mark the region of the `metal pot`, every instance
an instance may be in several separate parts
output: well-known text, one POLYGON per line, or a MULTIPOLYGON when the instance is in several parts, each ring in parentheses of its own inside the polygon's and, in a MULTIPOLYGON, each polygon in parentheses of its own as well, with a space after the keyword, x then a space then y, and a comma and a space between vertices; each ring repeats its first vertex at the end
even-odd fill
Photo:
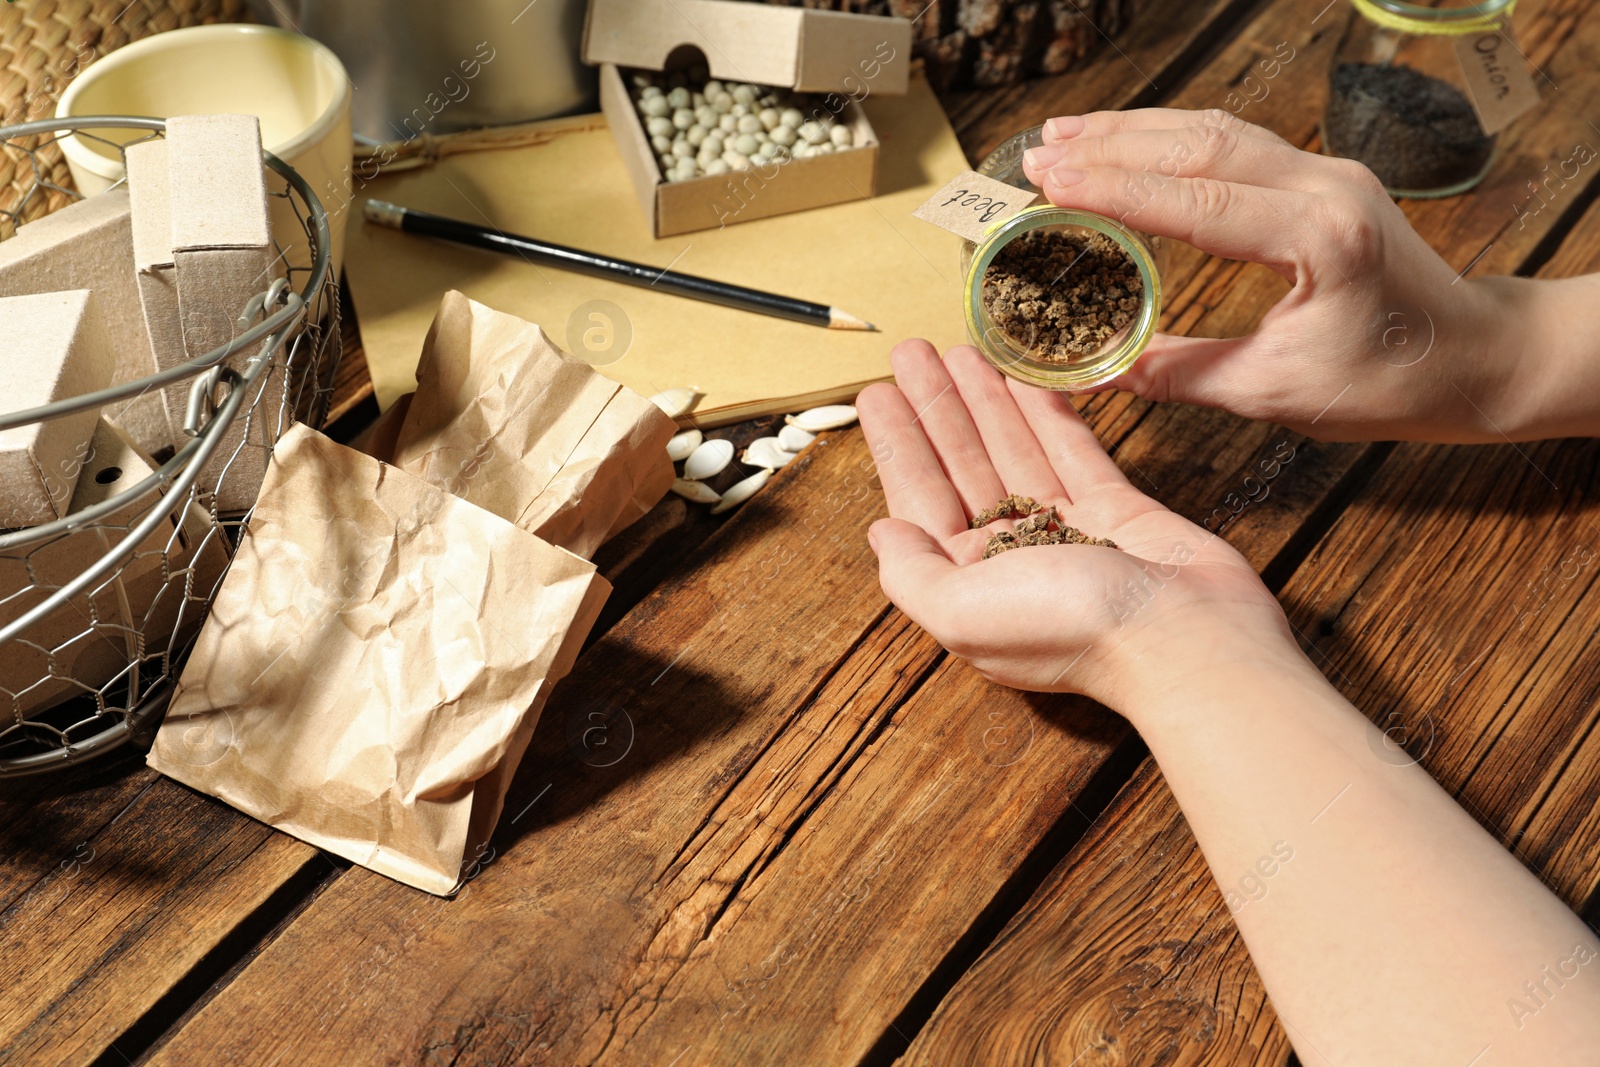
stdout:
POLYGON ((586 0, 468 0, 447 4, 427 0, 264 0, 257 5, 259 15, 324 42, 337 54, 349 72, 352 84, 352 125, 359 140, 390 141, 575 113, 595 108, 596 74, 579 60, 586 0))

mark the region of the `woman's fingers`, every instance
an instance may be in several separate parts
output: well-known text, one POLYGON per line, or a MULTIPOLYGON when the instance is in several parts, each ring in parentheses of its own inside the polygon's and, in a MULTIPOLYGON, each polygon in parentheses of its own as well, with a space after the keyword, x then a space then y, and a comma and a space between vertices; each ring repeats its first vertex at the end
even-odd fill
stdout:
POLYGON ((1046 455, 1045 449, 1020 411, 1005 378, 989 365, 978 351, 970 346, 961 346, 947 351, 944 361, 973 420, 988 454, 1007 493, 1024 495, 1043 501, 1057 501, 1071 497, 1046 455))
POLYGON ((878 520, 869 530, 868 540, 879 561, 881 587, 892 602, 948 648, 950 641, 947 614, 960 609, 952 601, 952 593, 961 581, 961 568, 946 555, 939 545, 925 530, 913 523, 896 518, 878 520))
POLYGON ((1106 487, 1128 487, 1128 480, 1107 453, 1091 427, 1083 420, 1064 393, 1041 389, 1014 381, 1008 381, 1007 386, 1035 438, 1041 443, 1047 459, 1070 499, 1081 500, 1106 487))
POLYGON ((1178 402, 1222 408, 1242 414, 1250 413, 1253 398, 1260 393, 1260 366, 1251 367, 1248 361, 1259 343, 1256 335, 1225 339, 1190 338, 1158 334, 1131 368, 1112 382, 1111 386, 1157 402, 1178 402))
POLYGON ((892 516, 918 524, 943 541, 968 529, 968 515, 901 390, 887 383, 870 386, 859 394, 856 406, 892 516))
POLYGON ((1308 195, 1205 178, 1171 178, 1114 167, 1097 167, 1082 171, 1052 169, 1041 187, 1052 203, 1114 217, 1139 230, 1184 241, 1214 255, 1232 259, 1260 262, 1293 280, 1308 257, 1314 204, 1308 195))
POLYGON ((1080 137, 1031 149, 1025 154, 1024 169, 1030 181, 1043 187, 1051 171, 1063 168, 1081 170, 1098 167, 1116 167, 1126 171, 1151 173, 1167 179, 1205 177, 1239 184, 1313 192, 1329 181, 1324 171, 1316 165, 1324 160, 1284 144, 1213 126, 1192 126, 1178 129, 1137 130, 1096 137, 1080 137))
POLYGON ((1137 130, 1171 130, 1200 126, 1222 129, 1284 145, 1289 143, 1268 129, 1244 121, 1224 109, 1197 110, 1162 108, 1145 108, 1125 111, 1102 111, 1073 116, 1061 116, 1045 121, 1042 133, 1045 144, 1057 143, 1080 137, 1100 137, 1137 130))
POLYGON ((959 499, 967 519, 1006 495, 1004 487, 962 398, 936 350, 924 340, 910 340, 896 346, 890 358, 897 384, 913 410, 913 420, 920 425, 959 499))

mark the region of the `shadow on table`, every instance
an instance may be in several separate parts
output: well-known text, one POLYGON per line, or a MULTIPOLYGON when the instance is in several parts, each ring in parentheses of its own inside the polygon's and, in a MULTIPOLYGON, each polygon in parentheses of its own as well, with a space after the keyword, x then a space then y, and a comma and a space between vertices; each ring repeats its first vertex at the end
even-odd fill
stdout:
MULTIPOLYGON (((642 654, 609 635, 586 652, 574 673, 557 685, 546 706, 508 795, 492 844, 501 855, 525 834, 579 817, 604 803, 613 791, 671 761, 702 740, 726 730, 741 716, 741 704, 717 680, 680 663, 642 654)), ((656 790, 697 793, 702 783, 657 777, 656 790)), ((653 808, 662 803, 658 794, 651 794, 644 802, 653 808)), ((628 801, 624 800, 615 818, 626 819, 628 801)))

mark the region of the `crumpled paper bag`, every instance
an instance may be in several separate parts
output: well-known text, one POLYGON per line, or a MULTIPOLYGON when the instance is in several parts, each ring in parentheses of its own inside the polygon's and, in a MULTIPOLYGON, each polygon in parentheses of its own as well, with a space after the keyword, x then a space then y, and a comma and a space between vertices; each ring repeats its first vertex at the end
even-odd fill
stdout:
POLYGON ((401 421, 392 458, 395 465, 474 503, 553 543, 587 558, 610 537, 647 512, 669 490, 675 474, 664 449, 677 425, 649 400, 601 375, 587 363, 564 354, 534 323, 490 309, 453 290, 444 296, 424 345, 417 372, 418 386, 401 421))
POLYGON ((279 441, 255 510, 148 757, 151 767, 299 838, 412 886, 443 896, 453 891, 498 818, 508 784, 551 686, 568 671, 610 588, 592 565, 439 488, 298 425, 279 441))

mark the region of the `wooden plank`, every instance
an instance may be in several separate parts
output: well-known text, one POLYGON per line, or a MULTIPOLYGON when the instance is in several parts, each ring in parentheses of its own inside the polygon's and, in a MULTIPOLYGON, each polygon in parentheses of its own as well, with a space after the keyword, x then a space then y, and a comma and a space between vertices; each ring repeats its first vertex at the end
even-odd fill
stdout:
POLYGON ((1182 81, 1192 63, 1210 47, 1233 36, 1262 4, 1257 0, 1207 0, 1197 3, 1149 3, 1141 5, 1126 29, 1108 40, 1103 34, 1093 54, 1070 71, 997 90, 941 93, 940 98, 970 160, 979 161, 1007 137, 1053 116, 1133 106, 1138 102, 1170 96, 1182 81))
MULTIPOLYGON (((1595 443, 1570 442, 1523 448, 1398 448, 1283 592, 1295 623, 1329 660, 1331 677, 1375 719, 1417 738, 1432 737, 1424 764, 1566 899, 1579 907, 1600 901, 1600 825, 1591 800, 1600 789, 1600 731, 1595 731, 1600 671, 1592 645, 1600 604, 1582 548, 1600 551, 1595 443), (1507 619, 1535 614, 1525 633, 1507 635, 1507 619), (1402 605, 1425 603, 1427 612, 1406 611, 1402 605)), ((1041 1049, 1064 1060, 1114 1046, 1140 1063, 1283 1063, 1289 1042, 1274 1024, 1258 979, 1173 798, 1148 760, 1130 788, 944 1000, 901 1062, 909 1064, 1034 1062, 1041 1049), (1158 901, 1159 918, 1083 903, 1114 899, 1158 901)), ((1574 26, 1572 8, 1551 5, 1525 38, 1540 41, 1534 56, 1567 88, 1566 123, 1591 110, 1595 79, 1586 77, 1579 60, 1600 38, 1595 17, 1574 26)), ((1453 204, 1411 209, 1419 228, 1478 240, 1486 232, 1471 208, 1511 210, 1503 192, 1518 183, 1497 169, 1488 190, 1453 204)), ((1541 274, 1560 277, 1600 269, 1600 206, 1592 207, 1541 274)), ((1546 115, 1513 146, 1511 157, 1528 174, 1584 136, 1546 115)), ((1493 233, 1495 266, 1512 269, 1536 248, 1523 227, 1508 225, 1493 233)))
POLYGON ((139 789, 108 824, 79 843, 0 914, 0 1008, 0 1062, 43 1064, 89 1062, 112 1046, 120 1035, 281 885, 320 861, 313 849, 142 769, 101 790, 139 789))
MULTIPOLYGON (((736 737, 695 749, 663 777, 650 767, 599 800, 554 813, 562 821, 515 841, 472 887, 489 901, 423 915, 407 894, 356 871, 338 882, 156 1057, 173 1062, 225 1059, 243 1048, 251 1004, 294 986, 288 1012, 308 1022, 276 1038, 274 1048, 306 1057, 383 1029, 378 1055, 402 1056, 423 1046, 467 1063, 525 1058, 559 1063, 679 1052, 693 1044, 693 1062, 737 1061, 763 1041, 779 1041, 794 1060, 859 1057, 884 1031, 928 974, 966 938, 1087 781, 1084 760, 1103 758, 1121 739, 1101 736, 1087 747, 1036 735, 1028 765, 1048 769, 1046 776, 1001 773, 966 749, 972 791, 961 809, 927 806, 935 753, 951 759, 950 742, 994 725, 1033 723, 1031 706, 952 667, 938 669, 877 743, 854 756, 835 738, 818 765, 848 777, 793 784, 800 797, 824 797, 815 807, 799 802, 776 831, 784 846, 774 854, 756 786, 789 767, 790 717, 810 713, 765 698, 747 708, 736 737), (978 818, 1005 825, 1000 861, 950 856, 942 820, 978 818), (396 971, 445 976, 437 997, 388 974, 355 980, 338 955, 360 946, 391 960, 396 971), (870 936, 853 912, 816 915, 818 896, 843 885, 846 899, 866 894, 920 905, 874 910, 870 936), (745 987, 743 964, 769 969, 797 945, 781 932, 795 922, 808 927, 804 966, 745 987), (577 882, 601 915, 576 949, 569 933, 577 882), (885 969, 868 1002, 841 975, 865 955, 885 969), (533 886, 546 907, 537 915, 508 914, 521 886, 533 886), (684 801, 682 778, 716 781, 727 791, 684 801), (913 946, 893 968, 882 965, 882 943, 867 936, 913 946), (877 841, 888 841, 909 862, 878 861, 877 841), (739 811, 757 812, 748 829, 722 830, 739 811), (341 1005, 332 1018, 308 1010, 331 999, 341 1005), (527 944, 549 946, 540 960, 525 960, 527 944), (774 1014, 804 1004, 794 1026, 774 1014), (305 972, 324 969, 329 979, 304 983, 305 972), (754 1002, 731 1013, 733 992, 754 1002), (494 941, 485 948, 469 939, 489 931, 494 941), (716 826, 724 835, 701 840, 703 826, 716 826), (406 1025, 388 1029, 401 1003, 406 1025), (684 855, 697 866, 674 869, 684 855)), ((676 654, 705 612, 675 584, 671 608, 651 599, 593 651, 612 679, 607 641, 655 644, 666 627, 676 654)), ((1187 480, 1172 497, 1179 506, 1198 509, 1231 488, 1240 442, 1200 426, 1177 452, 1216 474, 1187 480)), ((751 631, 745 646, 700 660, 708 682, 751 670, 751 656, 771 655, 773 638, 751 631)), ((872 570, 861 545, 844 537, 824 568, 870 586, 872 570)), ((1277 555, 1295 524, 1283 521, 1256 537, 1241 519, 1241 542, 1263 566, 1277 555)), ((689 730, 693 713, 648 692, 641 705, 668 734, 689 730)), ((858 662, 885 654, 877 636, 868 636, 853 655, 841 650, 828 686, 859 675, 858 662)), ((1243 47, 1270 51, 1274 34, 1304 23, 1304 13, 1286 4, 1243 47)), ((1097 417, 1121 434, 1141 428, 1130 403, 1102 402, 1097 417)), ((808 584, 793 594, 833 625, 825 592, 808 584)), ((1297 508, 1321 505, 1337 478, 1302 496, 1297 508)), ((536 804, 545 779, 527 776, 518 793, 536 804)), ((551 757, 561 752, 561 737, 547 728, 537 741, 551 757)), ((1127 459, 1150 458, 1180 435, 1173 432, 1127 459)), ((737 537, 721 544, 730 552, 754 551, 759 543, 737 537)), ((774 496, 751 511, 793 506, 774 496)), ((789 636, 769 619, 758 633, 789 636)), ((705 580, 728 580, 712 560, 705 580)), ((1050 702, 1057 715, 1074 715, 1065 702, 1050 702)))

